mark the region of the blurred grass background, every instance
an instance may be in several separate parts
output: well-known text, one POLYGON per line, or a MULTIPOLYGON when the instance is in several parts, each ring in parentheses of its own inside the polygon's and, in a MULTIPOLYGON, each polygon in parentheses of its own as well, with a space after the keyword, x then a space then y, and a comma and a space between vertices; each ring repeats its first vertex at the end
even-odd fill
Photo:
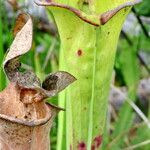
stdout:
MULTIPOLYGON (((103 149, 106 150, 118 150, 122 149, 126 150, 130 150, 134 149, 139 150, 150 150, 150 79, 150 9, 149 0, 144 0, 141 4, 133 8, 125 23, 120 36, 114 69, 113 79, 110 94, 108 110, 108 116, 104 138, 103 149), (140 115, 140 110, 146 119, 143 121, 140 115), (136 113, 132 104, 132 103, 136 105, 138 109, 136 113)), ((59 49, 60 45, 59 36, 53 19, 49 20, 43 7, 37 7, 32 1, 26 0, 27 1, 19 0, 21 1, 10 0, 6 1, 0 0, 0 92, 4 89, 8 83, 8 82, 3 71, 2 64, 4 57, 13 39, 12 32, 15 19, 21 11, 26 11, 32 15, 34 23, 34 35, 32 48, 30 52, 21 58, 23 63, 22 64, 22 69, 34 70, 40 79, 42 80, 48 73, 57 71, 59 67, 59 49)), ((56 150, 57 130, 57 118, 53 125, 51 137, 52 150, 56 150)), ((48 101, 57 105, 57 96, 48 101)))

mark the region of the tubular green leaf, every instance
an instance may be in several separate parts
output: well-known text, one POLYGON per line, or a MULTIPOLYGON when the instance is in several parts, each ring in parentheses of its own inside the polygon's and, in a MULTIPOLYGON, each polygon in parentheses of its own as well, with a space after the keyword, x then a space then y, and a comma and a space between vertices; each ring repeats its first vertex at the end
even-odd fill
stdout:
MULTIPOLYGON (((63 92, 59 98, 60 107, 66 107, 66 113, 61 113, 59 120, 58 137, 58 141, 57 150, 62 150, 63 141, 66 141, 66 150, 74 150, 83 148, 89 150, 93 150, 100 149, 105 123, 107 110, 108 96, 114 62, 117 44, 122 25, 126 17, 129 12, 131 7, 136 1, 132 2, 127 0, 122 0, 114 2, 110 0, 94 1, 90 0, 88 4, 88 11, 95 16, 97 14, 101 14, 99 19, 103 18, 106 22, 102 26, 100 22, 98 27, 84 21, 81 16, 76 15, 74 12, 67 9, 52 6, 47 8, 53 15, 58 28, 59 33, 61 42, 60 63, 60 69, 69 72, 75 76, 77 80, 69 89, 63 92), (62 131, 64 126, 66 127, 66 131, 62 131), (64 125, 64 118, 66 118, 66 121, 64 125)), ((79 9, 78 5, 76 0, 72 1, 67 1, 69 6, 79 9)), ((66 4, 64 0, 57 0, 57 3, 66 4)))

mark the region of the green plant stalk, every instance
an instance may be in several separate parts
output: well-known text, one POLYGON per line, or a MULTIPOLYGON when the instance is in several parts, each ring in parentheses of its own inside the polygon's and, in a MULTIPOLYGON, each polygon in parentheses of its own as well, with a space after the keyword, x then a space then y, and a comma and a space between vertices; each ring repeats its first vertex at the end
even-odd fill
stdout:
MULTIPOLYGON (((100 25, 97 27, 86 22, 82 17, 86 16, 86 20, 97 23, 99 22, 93 16, 91 20, 91 15, 87 16, 81 12, 79 16, 73 12, 70 11, 65 8, 57 7, 53 5, 49 9, 53 15, 58 28, 59 33, 61 41, 60 64, 60 70, 68 71, 75 76, 77 80, 69 89, 62 93, 59 97, 59 105, 66 108, 66 113, 61 113, 59 116, 58 139, 57 150, 61 150, 64 149, 64 142, 66 142, 66 150, 94 150, 99 149, 102 141, 102 135, 103 135, 106 117, 109 89, 111 79, 115 56, 118 38, 121 30, 122 25, 130 9, 130 7, 125 8, 117 13, 116 13, 114 17, 107 22, 104 26, 100 25)), ((66 4, 75 8, 84 10, 87 13, 93 12, 98 13, 103 13, 114 8, 128 1, 122 0, 115 2, 111 2, 110 0, 94 1, 89 1, 89 7, 83 5, 80 8, 77 0, 72 1, 58 0, 56 1, 62 4, 66 4)))
POLYGON ((5 76, 3 72, 2 65, 3 60, 4 56, 3 43, 3 29, 2 16, 2 12, 3 6, 1 5, 3 5, 1 0, 0 1, 0 6, 1 4, 0 9, 0 13, 1 11, 0 16, 0 91, 3 90, 4 86, 5 88, 5 76))
POLYGON ((34 57, 35 71, 38 77, 42 80, 44 79, 45 75, 42 70, 40 63, 39 55, 36 53, 35 53, 34 57))

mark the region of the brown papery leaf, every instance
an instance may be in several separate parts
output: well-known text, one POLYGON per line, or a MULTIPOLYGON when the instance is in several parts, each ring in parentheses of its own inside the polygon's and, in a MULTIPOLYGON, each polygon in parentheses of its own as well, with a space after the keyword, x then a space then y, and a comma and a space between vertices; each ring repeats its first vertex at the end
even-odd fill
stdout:
POLYGON ((4 69, 6 73, 7 77, 8 75, 9 80, 16 81, 19 75, 18 74, 18 70, 20 66, 19 58, 18 57, 28 52, 30 49, 32 45, 32 33, 33 35, 32 28, 32 20, 30 16, 27 14, 23 13, 18 16, 18 17, 14 31, 15 35, 16 35, 14 40, 10 47, 9 51, 5 59, 4 64, 4 69))
MULTIPOLYGON (((20 13, 16 20, 16 23, 13 30, 14 38, 16 35, 23 27, 28 21, 30 18, 30 16, 29 15, 25 13, 21 13, 21 15, 20 13)), ((33 26, 29 27, 32 28, 32 27, 33 26)))
POLYGON ((45 80, 44 80, 42 84, 42 88, 45 89, 45 93, 46 92, 48 96, 53 96, 55 95, 64 89, 69 85, 75 81, 76 79, 75 77, 68 73, 63 71, 57 71, 59 72, 53 73, 47 76, 45 80))
POLYGON ((23 13, 18 16, 15 27, 14 28, 14 32, 15 38, 5 59, 4 65, 4 69, 10 81, 15 82, 21 87, 23 87, 29 89, 33 89, 43 93, 44 97, 49 97, 53 96, 64 89, 65 88, 70 84, 76 80, 73 76, 66 72, 59 72, 52 74, 51 74, 47 77, 43 83, 43 87, 42 89, 40 81, 38 78, 32 71, 27 71, 23 73, 19 72, 19 67, 20 69, 21 64, 19 60, 19 57, 26 53, 30 50, 32 43, 32 37, 33 33, 32 32, 32 20, 30 16, 27 14, 23 13), (52 85, 54 87, 55 85, 55 90, 53 87, 52 89, 52 85))
POLYGON ((14 40, 13 43, 12 43, 9 51, 6 58, 5 59, 4 65, 9 61, 12 59, 13 59, 26 53, 29 51, 32 45, 32 37, 33 33, 32 31, 33 29, 32 20, 30 16, 27 14, 23 13, 18 16, 14 31, 15 31, 15 35, 16 35, 14 40))
POLYGON ((8 87, 0 93, 0 149, 5 150, 50 150, 50 144, 49 133, 54 119, 58 112, 63 109, 58 107, 51 104, 47 104, 44 100, 48 97, 53 96, 64 89, 70 84, 76 80, 72 75, 66 72, 60 71, 49 75, 44 81, 42 85, 40 81, 36 75, 31 71, 19 72, 20 64, 19 57, 26 53, 30 50, 32 43, 32 18, 27 14, 23 13, 18 16, 14 30, 15 37, 4 62, 4 69, 6 74, 10 81, 8 87))

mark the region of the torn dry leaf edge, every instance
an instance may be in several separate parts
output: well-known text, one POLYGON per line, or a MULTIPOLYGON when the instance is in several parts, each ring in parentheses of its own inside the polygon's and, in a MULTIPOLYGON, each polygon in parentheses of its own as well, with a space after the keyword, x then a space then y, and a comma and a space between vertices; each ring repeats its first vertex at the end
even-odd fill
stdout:
POLYGON ((32 45, 32 37, 33 33, 32 24, 32 20, 30 16, 27 14, 23 13, 19 15, 17 19, 15 29, 14 27, 15 35, 16 35, 14 40, 10 47, 9 51, 5 59, 4 64, 4 69, 6 73, 7 76, 11 82, 15 82, 20 86, 28 89, 35 89, 40 91, 48 97, 53 96, 62 90, 70 84, 76 80, 72 75, 68 73, 63 71, 59 71, 55 73, 51 74, 44 80, 43 85, 42 83, 43 88, 42 89, 40 81, 38 78, 33 72, 29 71, 27 71, 23 73, 19 72, 19 67, 20 69, 21 64, 19 60, 19 57, 23 55, 29 51, 32 45))
POLYGON ((56 95, 57 93, 61 91, 65 88, 70 84, 76 80, 75 77, 68 73, 63 71, 59 71, 55 73, 48 75, 46 79, 44 80, 42 86, 40 81, 36 75, 32 71, 27 71, 24 73, 19 72, 20 64, 19 57, 26 53, 30 50, 32 43, 32 18, 27 14, 23 13, 18 16, 17 23, 15 27, 15 38, 11 46, 4 62, 4 69, 6 74, 10 81, 10 83, 6 89, 0 93, 0 105, 1 103, 0 112, 0 118, 9 121, 29 126, 35 126, 44 124, 50 120, 53 116, 53 114, 63 109, 56 106, 50 104, 46 104, 44 100, 49 97, 56 95))
POLYGON ((17 150, 24 149, 22 150, 33 149, 47 150, 50 148, 50 144, 49 133, 54 119, 58 112, 63 109, 53 105, 45 102, 46 98, 53 96, 65 88, 77 79, 67 72, 61 71, 48 75, 47 77, 43 82, 43 84, 41 84, 37 76, 31 71, 27 71, 23 73, 19 72, 20 65, 19 57, 28 52, 32 45, 32 33, 33 35, 32 26, 32 18, 27 14, 23 13, 18 16, 17 23, 14 29, 14 33, 15 37, 4 62, 4 70, 7 76, 10 81, 9 85, 0 93, 0 149, 6 150, 13 149, 17 150))
POLYGON ((142 0, 134 0, 129 2, 123 3, 125 4, 120 5, 117 7, 102 14, 89 15, 80 10, 77 9, 68 5, 57 3, 59 2, 55 2, 55 0, 52 0, 49 2, 45 0, 44 1, 36 0, 35 1, 35 3, 40 6, 48 6, 62 8, 70 11, 80 18, 82 20, 92 25, 97 26, 103 25, 107 23, 111 18, 121 10, 125 8, 133 6, 142 2, 142 0))

